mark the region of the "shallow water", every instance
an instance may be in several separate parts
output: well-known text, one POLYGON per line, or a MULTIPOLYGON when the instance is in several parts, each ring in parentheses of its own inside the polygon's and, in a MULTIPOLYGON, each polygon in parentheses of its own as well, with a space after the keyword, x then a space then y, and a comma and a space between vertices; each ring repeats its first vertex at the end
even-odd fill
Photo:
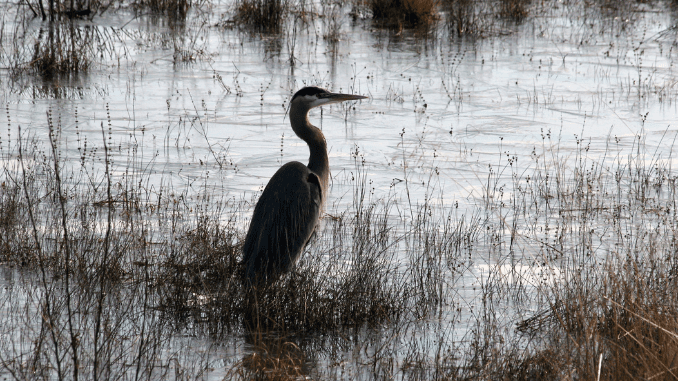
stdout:
MULTIPOLYGON (((308 149, 292 132, 285 114, 292 93, 308 84, 369 96, 367 100, 313 111, 310 120, 324 131, 330 151, 332 184, 327 213, 343 210, 353 202, 351 178, 356 174, 356 162, 363 161, 375 198, 395 199, 403 213, 430 198, 442 210, 473 210, 492 189, 504 189, 508 199, 511 179, 529 172, 553 149, 574 161, 581 147, 593 162, 608 163, 633 149, 640 139, 657 158, 672 164, 678 117, 678 83, 674 70, 676 48, 675 13, 655 11, 603 18, 582 9, 575 18, 564 9, 540 10, 540 16, 518 25, 507 23, 491 36, 460 39, 449 33, 443 21, 426 39, 407 29, 399 34, 374 28, 369 20, 350 20, 348 8, 334 8, 341 19, 340 40, 334 44, 324 39, 330 20, 316 17, 274 36, 214 26, 233 8, 231 3, 214 3, 207 13, 193 13, 183 29, 176 30, 149 16, 134 17, 122 9, 83 23, 111 36, 110 58, 98 62, 90 73, 58 84, 60 91, 55 97, 54 85, 33 77, 14 83, 7 70, 0 71, 0 102, 5 106, 9 127, 2 137, 5 143, 16 140, 19 125, 24 136, 34 135, 47 147, 48 109, 58 127, 59 148, 66 165, 77 171, 82 154, 99 163, 90 169, 95 178, 103 172, 102 133, 112 142, 113 176, 120 181, 131 170, 149 175, 148 188, 166 186, 189 195, 216 194, 239 200, 253 200, 281 164, 293 160, 307 162, 308 149), (500 174, 496 185, 488 185, 488 171, 500 174)), ((508 273, 508 284, 519 278, 533 287, 560 281, 562 275, 556 262, 544 271, 530 258, 517 258, 515 264, 489 255, 477 259, 455 284, 463 306, 462 321, 468 318, 479 304, 477 288, 490 273, 508 273)), ((238 357, 247 351, 242 340, 215 356, 238 357)), ((454 335, 463 341, 468 326, 454 325, 454 335)), ((318 12, 327 10, 320 4, 312 5, 318 12)), ((189 344, 201 348, 201 338, 189 344)), ((10 168, 11 157, 0 164, 10 168)), ((3 21, 11 26, 9 11, 3 21)), ((512 307, 507 302, 505 314, 509 315, 512 307)))
MULTIPOLYGON (((218 16, 201 15, 187 25, 184 38, 171 37, 165 28, 143 19, 110 15, 95 24, 119 32, 115 50, 129 49, 120 62, 103 61, 90 74, 65 85, 78 95, 56 99, 35 93, 40 86, 37 79, 17 93, 17 86, 3 86, 2 98, 13 125, 40 136, 46 132, 46 111, 50 109, 61 121, 60 148, 75 163, 85 139, 90 149, 101 146, 101 122, 107 129, 109 112, 116 168, 128 168, 129 149, 136 149, 138 170, 147 170, 169 179, 179 188, 194 186, 193 180, 210 174, 211 182, 226 194, 240 196, 259 190, 282 163, 293 160, 307 161, 307 148, 292 132, 284 115, 291 94, 303 85, 318 85, 341 91, 368 95, 370 99, 349 106, 335 105, 312 113, 311 120, 323 129, 329 144, 333 183, 329 205, 344 195, 343 181, 354 166, 352 157, 357 150, 364 158, 378 195, 394 191, 401 197, 407 177, 414 202, 423 199, 433 167, 441 171, 433 180, 446 205, 456 200, 480 197, 477 188, 489 165, 506 165, 500 154, 516 155, 526 166, 533 149, 539 153, 546 132, 566 153, 580 143, 590 145, 590 156, 632 144, 636 134, 645 133, 648 145, 671 142, 675 134, 677 84, 673 71, 673 35, 667 29, 673 21, 669 14, 647 13, 637 17, 647 17, 620 37, 589 27, 579 35, 582 21, 545 18, 509 28, 510 35, 473 40, 457 40, 441 26, 428 41, 412 36, 393 36, 384 31, 371 31, 369 21, 346 22, 341 30, 342 40, 331 46, 322 39, 323 20, 317 19, 293 36, 262 36, 210 27, 218 16), (189 37, 197 41, 184 48, 199 58, 191 62, 173 62, 173 56, 189 37), (290 40, 294 40, 295 67, 289 67, 290 40), (173 42, 178 48, 162 48, 173 42)), ((213 13, 229 8, 229 4, 220 4, 213 13)), ((670 143, 659 148, 669 154, 670 143)))

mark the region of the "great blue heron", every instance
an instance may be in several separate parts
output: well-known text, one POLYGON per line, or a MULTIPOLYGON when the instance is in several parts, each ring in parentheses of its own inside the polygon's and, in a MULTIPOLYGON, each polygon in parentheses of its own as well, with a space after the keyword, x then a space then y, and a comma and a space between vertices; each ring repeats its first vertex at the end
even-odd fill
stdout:
POLYGON ((310 150, 309 162, 307 166, 295 161, 283 165, 271 178, 256 205, 243 248, 244 281, 251 286, 269 284, 275 281, 284 273, 290 271, 301 254, 317 226, 324 203, 327 198, 327 189, 330 169, 326 142, 323 133, 308 121, 308 112, 312 108, 333 103, 368 98, 364 96, 335 93, 316 87, 304 87, 293 96, 290 104, 289 115, 292 128, 296 135, 307 143, 310 150))

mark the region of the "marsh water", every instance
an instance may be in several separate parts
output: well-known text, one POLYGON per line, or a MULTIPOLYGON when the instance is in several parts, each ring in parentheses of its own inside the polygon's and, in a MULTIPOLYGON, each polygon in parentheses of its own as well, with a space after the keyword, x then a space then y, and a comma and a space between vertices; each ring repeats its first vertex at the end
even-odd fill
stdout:
MULTIPOLYGON (((20 134, 48 145, 48 117, 56 124, 60 161, 76 172, 86 156, 94 163, 84 168, 91 177, 100 178, 103 170, 102 140, 109 139, 114 183, 137 171, 147 175, 146 189, 170 188, 190 198, 205 195, 246 202, 238 211, 240 229, 245 232, 253 202, 274 172, 285 162, 308 160, 308 149, 292 132, 286 113, 292 94, 301 87, 310 85, 369 96, 366 100, 314 110, 309 119, 323 131, 328 142, 332 182, 326 213, 336 215, 353 203, 353 179, 363 170, 373 199, 392 199, 398 214, 408 214, 427 201, 437 209, 465 214, 487 203, 488 196, 510 198, 512 180, 529 172, 555 150, 563 166, 584 156, 603 165, 642 146, 656 159, 672 163, 678 116, 678 78, 675 73, 677 11, 661 4, 635 12, 593 10, 581 4, 558 3, 560 7, 543 8, 522 22, 494 21, 492 29, 474 36, 458 37, 442 19, 431 31, 378 29, 369 18, 350 16, 351 6, 312 2, 302 17, 286 23, 281 33, 254 32, 229 23, 235 4, 215 2, 190 12, 185 22, 171 23, 161 17, 134 13, 130 8, 111 11, 76 23, 106 37, 106 46, 86 74, 56 79, 13 75, 7 67, 0 71, 0 100, 10 128, 2 131, 2 142, 9 145, 20 134)), ((460 322, 449 335, 462 344, 473 321, 483 278, 497 271, 509 273, 535 289, 560 279, 558 262, 550 263, 547 271, 534 268, 532 257, 494 258, 489 254, 474 258, 456 283, 456 300, 449 313, 417 324, 439 324, 447 316, 460 322)), ((244 336, 216 342, 208 337, 190 337, 178 333, 166 350, 170 357, 174 348, 190 348, 209 359, 213 379, 219 379, 250 350, 244 336)), ((509 331, 518 319, 508 301, 496 310, 509 331)), ((5 34, 12 30, 17 7, 15 3, 3 3, 5 34)), ((2 281, 4 287, 31 287, 16 280, 18 270, 7 268, 2 281)), ((35 33, 45 26, 38 18, 27 21, 35 33)), ((17 158, 5 157, 0 165, 11 167, 17 158)), ((321 361, 307 366, 328 367, 321 361)))

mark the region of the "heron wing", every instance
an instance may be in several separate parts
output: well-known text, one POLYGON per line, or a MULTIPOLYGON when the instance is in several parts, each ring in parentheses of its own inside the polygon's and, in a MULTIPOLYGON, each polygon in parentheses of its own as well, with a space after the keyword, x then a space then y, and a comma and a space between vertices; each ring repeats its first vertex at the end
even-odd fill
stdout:
POLYGON ((318 222, 323 197, 319 177, 300 162, 290 162, 281 167, 272 177, 257 203, 243 249, 244 254, 245 276, 251 282, 273 282, 283 273, 289 271, 296 262, 313 233, 318 222))

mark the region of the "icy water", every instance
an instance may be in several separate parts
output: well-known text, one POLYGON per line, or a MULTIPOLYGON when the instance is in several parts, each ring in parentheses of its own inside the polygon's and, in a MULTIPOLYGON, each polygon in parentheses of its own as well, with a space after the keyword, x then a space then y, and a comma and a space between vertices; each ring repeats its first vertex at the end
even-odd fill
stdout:
MULTIPOLYGON (((538 9, 538 16, 521 23, 499 22, 484 36, 457 38, 442 21, 428 36, 405 30, 395 32, 375 28, 369 19, 351 19, 348 8, 314 3, 310 15, 332 13, 335 17, 310 17, 276 35, 252 33, 227 26, 233 4, 217 2, 204 11, 191 13, 186 25, 177 28, 147 16, 135 17, 123 10, 82 22, 111 37, 106 55, 85 75, 55 84, 35 78, 11 79, 9 70, 0 70, 0 101, 11 123, 2 140, 13 141, 21 125, 23 136, 35 136, 46 144, 48 111, 58 126, 58 139, 63 161, 75 169, 84 155, 101 162, 102 128, 113 143, 113 176, 120 180, 130 168, 150 175, 148 188, 171 185, 177 192, 218 194, 238 200, 252 200, 282 164, 291 160, 307 161, 308 149, 293 133, 285 114, 292 94, 307 84, 370 97, 366 100, 312 111, 310 121, 321 128, 328 142, 332 174, 328 213, 342 210, 352 203, 351 179, 356 173, 356 160, 364 162, 374 196, 395 199, 404 212, 430 198, 440 207, 468 210, 483 202, 489 171, 506 171, 499 177, 509 184, 512 173, 526 173, 549 147, 555 147, 563 158, 585 146, 587 157, 604 162, 632 149, 640 138, 657 158, 672 161, 678 114, 678 78, 674 71, 676 49, 675 12, 655 10, 601 16, 589 9, 538 9), (339 42, 327 38, 332 28, 338 28, 339 42)), ((212 350, 215 380, 226 374, 222 370, 249 350, 243 340, 214 344, 202 338, 178 338, 174 345, 212 350)), ((494 258, 476 258, 476 265, 465 273, 458 290, 466 316, 478 304, 476 288, 490 272, 516 271, 495 263, 494 258)), ((528 263, 518 266, 518 276, 539 283, 557 282, 560 276, 557 266, 546 274, 531 269, 528 263)), ((462 340, 466 333, 462 323, 452 335, 462 340)), ((3 23, 11 25, 12 12, 7 12, 3 23)), ((8 274, 3 283, 13 283, 8 274)), ((102 171, 102 163, 91 171, 102 171)))

